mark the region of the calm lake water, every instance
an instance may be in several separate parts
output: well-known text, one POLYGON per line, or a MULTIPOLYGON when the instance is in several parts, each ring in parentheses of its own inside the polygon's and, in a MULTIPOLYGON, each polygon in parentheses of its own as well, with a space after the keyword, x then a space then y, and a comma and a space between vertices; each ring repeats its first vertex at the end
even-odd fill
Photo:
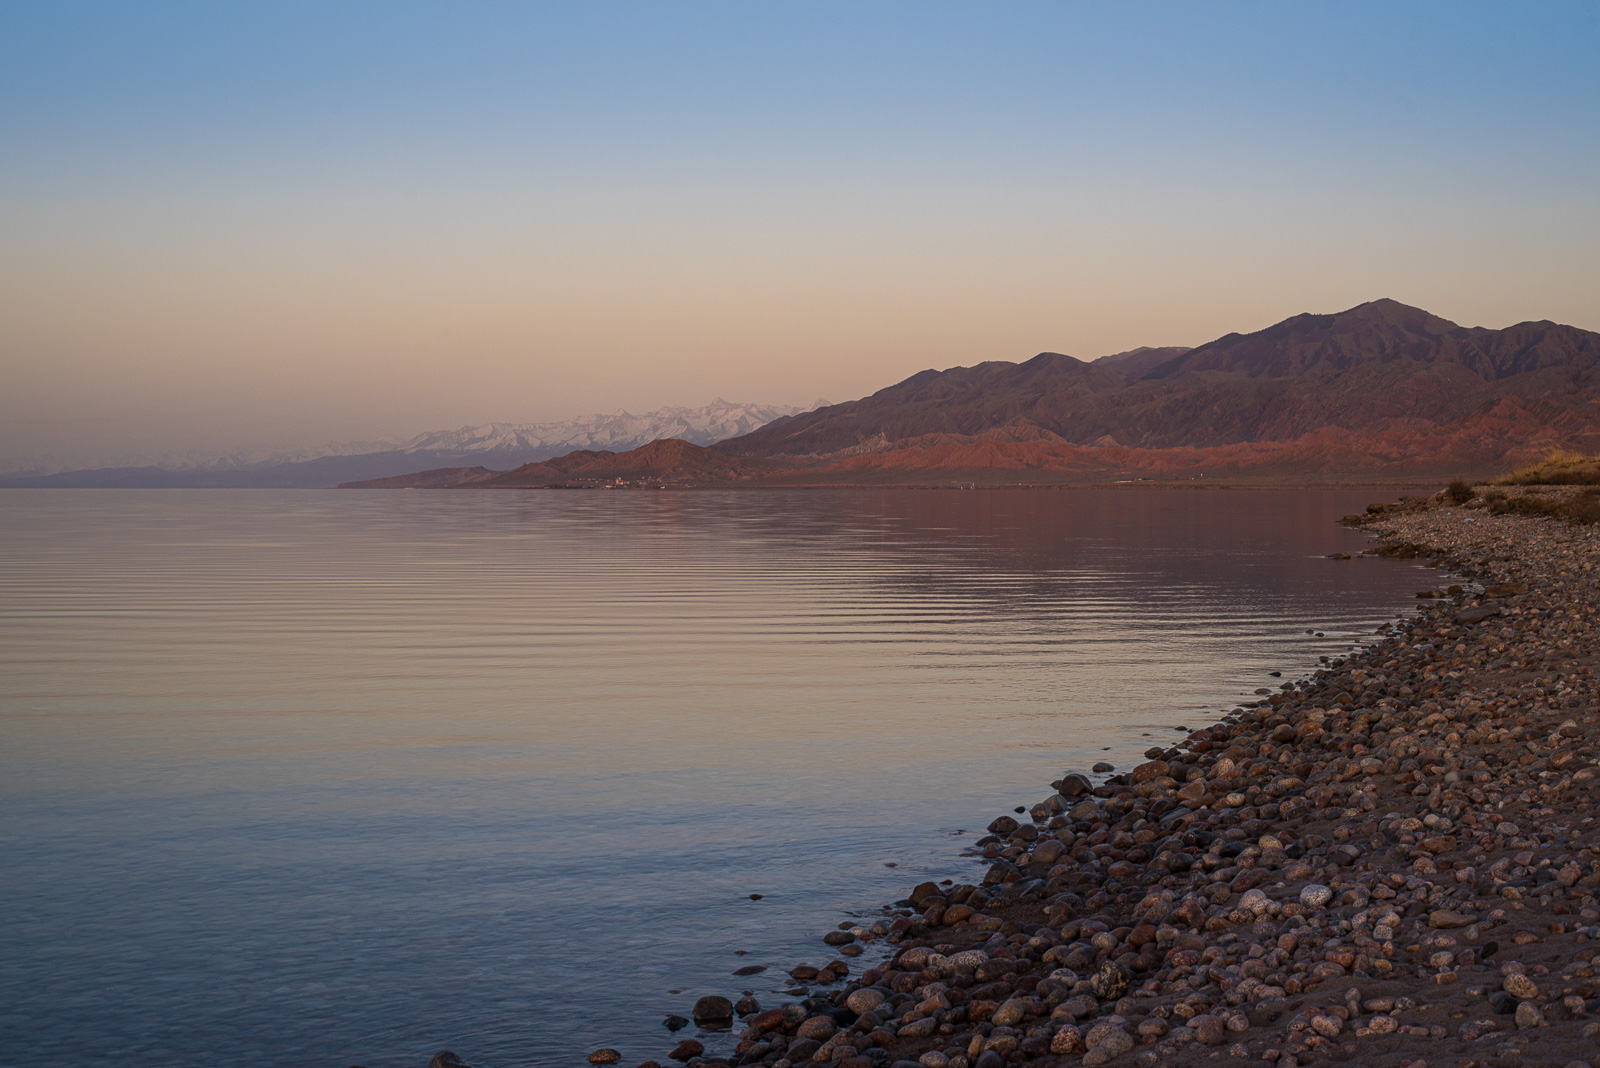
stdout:
POLYGON ((420 1065, 446 1047, 480 1068, 572 1064, 598 1045, 618 1046, 628 1064, 663 1055, 673 1041, 660 1020, 708 992, 773 999, 783 967, 829 959, 820 932, 899 897, 922 878, 971 878, 982 870, 957 854, 996 815, 1047 796, 1051 779, 1102 758, 1121 766, 1265 686, 1299 674, 1411 605, 1433 576, 1403 562, 1324 560, 1365 540, 1334 522, 1382 491, 920 491, 572 492, 86 491, 0 491, 0 945, 0 1065, 420 1065), (750 980, 729 973, 750 963, 773 966, 750 980))

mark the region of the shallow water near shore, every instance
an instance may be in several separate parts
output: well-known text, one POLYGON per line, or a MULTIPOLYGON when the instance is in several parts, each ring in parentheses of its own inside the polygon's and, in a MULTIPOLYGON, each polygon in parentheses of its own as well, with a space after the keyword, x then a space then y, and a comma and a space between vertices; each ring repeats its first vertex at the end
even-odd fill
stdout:
POLYGON ((598 1044, 620 1048, 628 1064, 663 1055, 672 1039, 660 1020, 705 993, 774 995, 789 965, 834 958, 817 936, 845 916, 871 912, 925 878, 975 879, 983 869, 958 854, 996 814, 1045 797, 1051 779, 1102 758, 1125 768, 1147 747, 1304 672, 1410 606, 1436 576, 1407 561, 1324 559, 1366 543, 1334 520, 1390 493, 1370 490, 1116 490, 637 492, 0 491, 0 827, 5 894, 0 937, 0 1064, 419 1066, 446 1047, 479 1068, 576 1063, 598 1044))

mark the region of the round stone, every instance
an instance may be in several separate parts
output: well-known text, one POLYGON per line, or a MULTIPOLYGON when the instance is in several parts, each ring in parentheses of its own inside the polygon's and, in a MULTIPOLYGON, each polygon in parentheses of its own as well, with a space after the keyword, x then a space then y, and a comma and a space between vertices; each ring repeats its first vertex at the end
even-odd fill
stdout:
POLYGON ((1059 1027, 1052 1038, 1050 1046, 1050 1052, 1055 1055, 1065 1055, 1083 1052, 1084 1044, 1081 1033, 1077 1027, 1070 1025, 1059 1027))
POLYGON ((1300 904, 1311 909, 1321 909, 1332 900, 1333 892, 1331 888, 1320 884, 1308 884, 1301 889, 1299 896, 1300 904))
POLYGON ((714 995, 709 995, 699 999, 693 1007, 692 1016, 695 1022, 701 1024, 731 1021, 734 1015, 733 1004, 727 998, 714 995))
POLYGON ((1054 864, 1066 851, 1065 845, 1056 839, 1046 839, 1038 844, 1032 851, 1032 857, 1035 862, 1046 864, 1054 864))
POLYGON ((954 971, 966 974, 971 972, 990 959, 986 951, 975 949, 969 949, 952 954, 945 960, 945 967, 954 971))
POLYGON ((885 1000, 885 995, 879 990, 867 986, 854 991, 846 998, 845 1007, 858 1016, 877 1009, 885 1000))
POLYGON ((1096 1048, 1105 1042, 1106 1038, 1115 1033, 1122 1033, 1122 1027, 1118 1024, 1107 1021, 1091 1027, 1084 1035, 1084 1042, 1091 1049, 1096 1048))
POLYGON ((590 1053, 587 1058, 589 1063, 597 1065, 607 1065, 617 1063, 621 1058, 620 1052, 612 1048, 601 1048, 590 1053))
POLYGON ((1132 1036, 1119 1029, 1110 1033, 1097 1045, 1093 1046, 1085 1056, 1082 1063, 1091 1066, 1106 1063, 1133 1048, 1134 1042, 1132 1036))
POLYGON ((1530 1000, 1539 997, 1539 991, 1537 985, 1526 974, 1514 973, 1505 977, 1502 985, 1504 990, 1521 1000, 1530 1000))
POLYGON ((1014 1026, 1022 1020, 1025 1014, 1026 1007, 1024 1002, 1016 999, 1008 999, 997 1008, 991 1018, 993 1025, 1008 1027, 1014 1026))
POLYGON ((1204 1045, 1219 1045, 1226 1041, 1227 1033, 1225 1022, 1219 1017, 1208 1014, 1193 1016, 1188 1022, 1188 1026, 1194 1031, 1196 1040, 1204 1045))
POLYGON ((786 1024, 786 1012, 780 1008, 763 1010, 747 1021, 748 1026, 759 1031, 769 1031, 781 1028, 786 1024))
POLYGON ((1271 901, 1264 891, 1257 889, 1250 889, 1241 898, 1239 906, 1258 916, 1269 910, 1271 906, 1271 901))
POLYGON ((804 1039, 810 1039, 821 1042, 825 1041, 833 1035, 837 1029, 835 1022, 830 1016, 817 1015, 809 1018, 800 1024, 796 1032, 797 1037, 804 1039))
POLYGON ((704 1045, 696 1039, 689 1039, 682 1042, 667 1055, 670 1059, 685 1061, 701 1056, 704 1052, 704 1045))
POLYGON ((917 946, 902 952, 895 959, 895 965, 898 969, 915 971, 925 967, 932 953, 927 947, 917 946))
POLYGON ((1328 1038, 1335 1038, 1343 1031, 1343 1021, 1338 1017, 1330 1014, 1314 1016, 1311 1021, 1311 1028, 1318 1034, 1328 1038))

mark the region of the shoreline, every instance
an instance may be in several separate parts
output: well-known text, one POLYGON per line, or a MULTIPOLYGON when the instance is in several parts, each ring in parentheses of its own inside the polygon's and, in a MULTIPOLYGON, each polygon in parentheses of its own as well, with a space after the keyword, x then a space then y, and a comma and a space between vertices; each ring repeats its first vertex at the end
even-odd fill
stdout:
POLYGON ((604 482, 577 481, 521 486, 495 485, 424 485, 384 486, 349 484, 314 489, 445 492, 516 491, 623 491, 628 492, 689 491, 882 490, 945 491, 1088 490, 1261 490, 1306 489, 1329 490, 1352 489, 1383 490, 1432 488, 1440 479, 1353 478, 1323 481, 1276 478, 1241 478, 1236 480, 1152 479, 1143 478, 1093 481, 1007 482, 951 479, 942 481, 818 482, 737 481, 721 482, 687 481, 683 482, 651 481, 611 484, 604 482))
MULTIPOLYGON (((1440 503, 1351 518, 1397 551, 1429 556, 1460 579, 1422 593, 1416 618, 1380 628, 1385 637, 1170 747, 1149 750, 1146 763, 1096 784, 1080 772, 1055 781, 1046 801, 996 820, 978 846, 993 863, 980 886, 923 883, 874 925, 842 924, 793 975, 792 1000, 777 1008, 702 998, 695 1020, 711 1031, 732 1027, 733 1052, 717 1056, 690 1038, 662 1058, 691 1068, 759 1064, 780 1068, 981 1068, 1260 1062, 1281 1068, 1346 1061, 1382 1066, 1584 1064, 1600 1042, 1600 1008, 1591 960, 1600 948, 1600 823, 1591 813, 1597 766, 1595 585, 1600 529, 1440 503), (893 954, 859 973, 852 960, 893 954)), ((617 1051, 600 1049, 591 1063, 620 1062, 617 1051)))

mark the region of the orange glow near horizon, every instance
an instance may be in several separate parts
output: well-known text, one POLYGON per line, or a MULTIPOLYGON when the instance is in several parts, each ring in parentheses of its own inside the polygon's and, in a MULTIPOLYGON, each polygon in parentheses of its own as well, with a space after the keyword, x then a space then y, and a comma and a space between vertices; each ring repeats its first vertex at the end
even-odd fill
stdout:
POLYGON ((1494 77, 1466 86, 1456 70, 1462 49, 1519 47, 1491 9, 1442 27, 1433 51, 1396 66, 1368 24, 1409 16, 1375 11, 1315 28, 1198 20, 1173 7, 1163 28, 1041 8, 977 26, 953 8, 923 23, 838 11, 855 36, 768 12, 749 24, 599 21, 577 13, 514 40, 545 49, 537 67, 466 18, 432 26, 461 62, 423 93, 379 62, 436 44, 425 36, 385 41, 352 75, 317 52, 304 85, 285 81, 282 42, 216 15, 217 61, 243 64, 238 76, 191 52, 128 54, 107 12, 104 38, 77 59, 75 29, 14 25, 10 100, 0 117, 21 151, 0 166, 0 459, 303 446, 495 421, 527 422, 725 398, 783 405, 860 397, 922 370, 1058 351, 1087 359, 1144 345, 1188 344, 1387 296, 1471 326, 1543 318, 1600 330, 1600 209, 1591 179, 1600 153, 1578 71, 1551 64, 1543 37, 1494 77), (1317 52, 1286 66, 1262 50, 1274 33, 1319 41, 1317 52), (56 83, 50 58, 83 63, 81 100, 56 83), (1129 86, 1123 64, 1137 51, 1162 77, 1129 86), (1237 60, 1229 76, 1195 58, 1196 41, 1237 60), (1040 66, 1053 41, 1071 43, 1076 66, 1040 66), (1440 134, 1419 145, 1414 123, 1425 114, 1440 134), (1565 141, 1551 140, 1557 113, 1573 118, 1565 141), (237 96, 205 96, 236 76, 237 96), (511 79, 492 92, 479 71, 511 79))

